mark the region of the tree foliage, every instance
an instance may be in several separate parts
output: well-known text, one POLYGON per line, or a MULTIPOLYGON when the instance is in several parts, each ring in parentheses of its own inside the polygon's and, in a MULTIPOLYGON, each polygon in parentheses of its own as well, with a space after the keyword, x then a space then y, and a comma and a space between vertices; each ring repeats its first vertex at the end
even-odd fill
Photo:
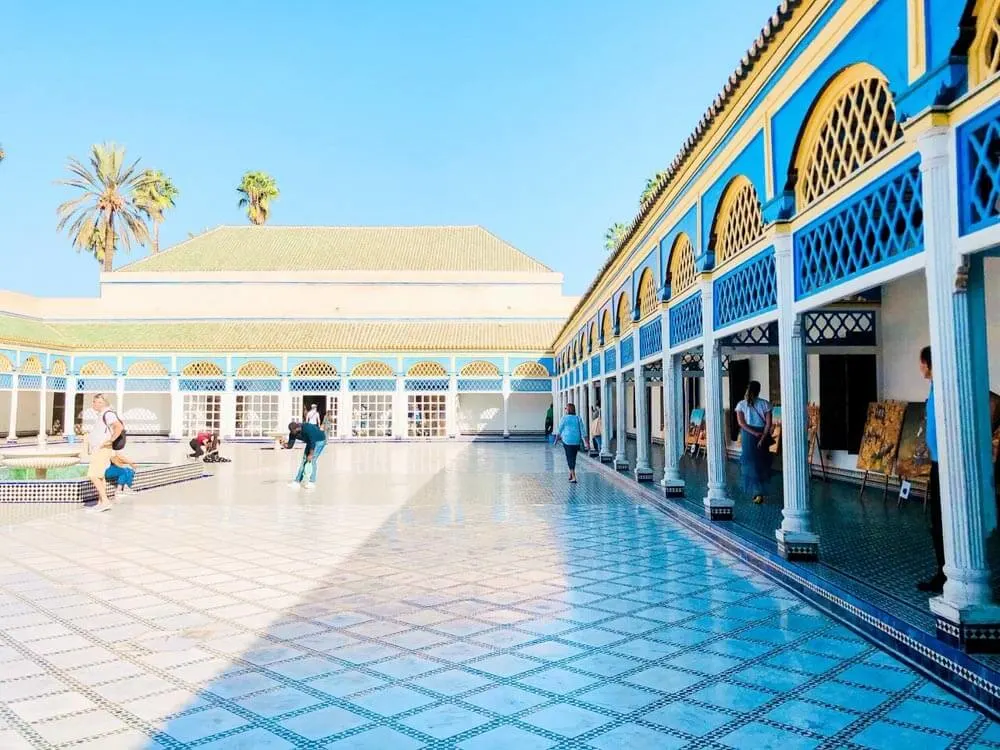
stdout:
POLYGON ((237 190, 241 197, 238 204, 241 208, 245 208, 250 222, 255 225, 263 225, 269 217, 271 202, 279 197, 279 191, 275 179, 266 173, 250 171, 244 174, 237 190))

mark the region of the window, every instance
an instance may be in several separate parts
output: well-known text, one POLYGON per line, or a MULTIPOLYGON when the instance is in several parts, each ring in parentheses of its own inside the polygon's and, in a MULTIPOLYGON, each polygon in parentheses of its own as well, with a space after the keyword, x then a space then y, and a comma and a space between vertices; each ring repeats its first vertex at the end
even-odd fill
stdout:
POLYGON ((659 307, 656 286, 654 282, 652 270, 646 269, 640 278, 638 296, 639 319, 642 320, 658 311, 659 307))
POLYGON ((736 256, 760 238, 764 229, 761 204, 755 186, 745 177, 740 176, 733 180, 720 202, 715 233, 715 261, 718 266, 736 256))
POLYGON ((236 394, 235 437, 252 438, 267 437, 278 431, 281 426, 279 416, 279 396, 275 394, 260 393, 236 394))
POLYGON ((217 394, 202 394, 187 394, 183 396, 182 430, 184 436, 192 436, 199 432, 218 432, 221 427, 221 396, 217 394))
POLYGON ((352 430, 355 437, 367 438, 386 437, 392 436, 393 393, 355 393, 352 402, 352 430))
POLYGON ((303 394, 291 394, 291 412, 286 419, 279 425, 279 429, 283 429, 287 420, 303 421, 309 404, 317 404, 321 417, 321 425, 328 438, 336 437, 338 433, 338 415, 339 399, 334 396, 328 396, 324 394, 313 395, 303 394))
POLYGON ((409 394, 408 399, 408 437, 446 437, 447 424, 446 415, 446 396, 442 394, 409 394))
POLYGON ((693 247, 687 234, 681 232, 675 241, 671 253, 669 266, 671 297, 676 297, 694 285, 696 281, 696 272, 693 247))

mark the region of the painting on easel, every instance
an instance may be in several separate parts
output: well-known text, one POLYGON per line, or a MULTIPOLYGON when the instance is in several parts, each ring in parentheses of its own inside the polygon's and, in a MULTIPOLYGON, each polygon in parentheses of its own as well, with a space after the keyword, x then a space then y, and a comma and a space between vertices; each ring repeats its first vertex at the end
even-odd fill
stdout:
POLYGON ((922 402, 909 402, 906 406, 901 433, 896 468, 896 474, 901 478, 909 481, 918 480, 926 480, 930 475, 931 462, 926 443, 926 404, 922 402))
POLYGON ((770 452, 776 455, 780 452, 780 448, 782 433, 782 410, 780 405, 772 407, 772 429, 771 434, 773 441, 769 448, 770 452))
POLYGON ((885 486, 884 495, 887 495, 889 478, 894 472, 907 403, 902 401, 872 402, 869 407, 856 468, 865 472, 859 497, 863 496, 869 473, 881 474, 885 476, 885 486))
POLYGON ((820 406, 815 403, 808 403, 807 408, 807 462, 810 466, 810 473, 813 462, 813 456, 818 455, 822 476, 824 481, 829 481, 825 464, 825 460, 820 445, 820 406))
POLYGON ((698 452, 699 447, 704 446, 706 441, 705 412, 703 408, 696 408, 691 411, 685 441, 686 447, 693 455, 698 452))

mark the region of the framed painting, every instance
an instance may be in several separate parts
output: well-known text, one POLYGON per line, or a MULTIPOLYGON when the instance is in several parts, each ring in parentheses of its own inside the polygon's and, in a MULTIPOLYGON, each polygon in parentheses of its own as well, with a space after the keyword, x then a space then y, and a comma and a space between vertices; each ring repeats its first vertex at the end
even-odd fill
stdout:
POLYGON ((864 471, 890 475, 894 472, 907 403, 902 401, 884 401, 870 403, 857 462, 857 468, 864 471))

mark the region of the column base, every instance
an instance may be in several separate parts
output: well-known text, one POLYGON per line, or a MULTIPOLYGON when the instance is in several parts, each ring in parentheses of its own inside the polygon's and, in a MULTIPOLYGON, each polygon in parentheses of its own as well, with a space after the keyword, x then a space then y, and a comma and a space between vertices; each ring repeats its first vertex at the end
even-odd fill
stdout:
POLYGON ((623 472, 628 472, 630 468, 627 460, 616 456, 613 463, 615 470, 623 472))
POLYGON ((935 617, 938 638, 947 643, 968 652, 979 652, 1000 653, 1000 606, 994 604, 977 606, 958 607, 945 601, 942 596, 938 596, 929 601, 930 608, 935 617))
POLYGON ((588 452, 588 456, 591 458, 597 458, 600 456, 600 452, 598 450, 591 448, 588 452))
POLYGON ((733 520, 733 515, 734 501, 728 498, 719 498, 705 497, 703 500, 703 506, 705 511, 706 517, 713 521, 729 521, 733 520))
POLYGON ((507 431, 505 431, 502 436, 504 439, 508 439, 510 437, 510 433, 507 431))
POLYGON ((651 467, 637 466, 634 470, 634 476, 637 482, 651 482, 653 479, 653 471, 651 467))
POLYGON ((612 454, 608 453, 601 453, 599 457, 602 464, 609 464, 609 465, 613 463, 613 458, 612 454))
POLYGON ((660 483, 660 485, 664 490, 665 497, 670 498, 683 498, 685 495, 685 481, 678 479, 668 479, 664 478, 660 483))
POLYGON ((810 532, 798 532, 786 531, 779 528, 775 532, 779 554, 784 558, 790 560, 799 560, 814 561, 819 559, 819 536, 810 532))

